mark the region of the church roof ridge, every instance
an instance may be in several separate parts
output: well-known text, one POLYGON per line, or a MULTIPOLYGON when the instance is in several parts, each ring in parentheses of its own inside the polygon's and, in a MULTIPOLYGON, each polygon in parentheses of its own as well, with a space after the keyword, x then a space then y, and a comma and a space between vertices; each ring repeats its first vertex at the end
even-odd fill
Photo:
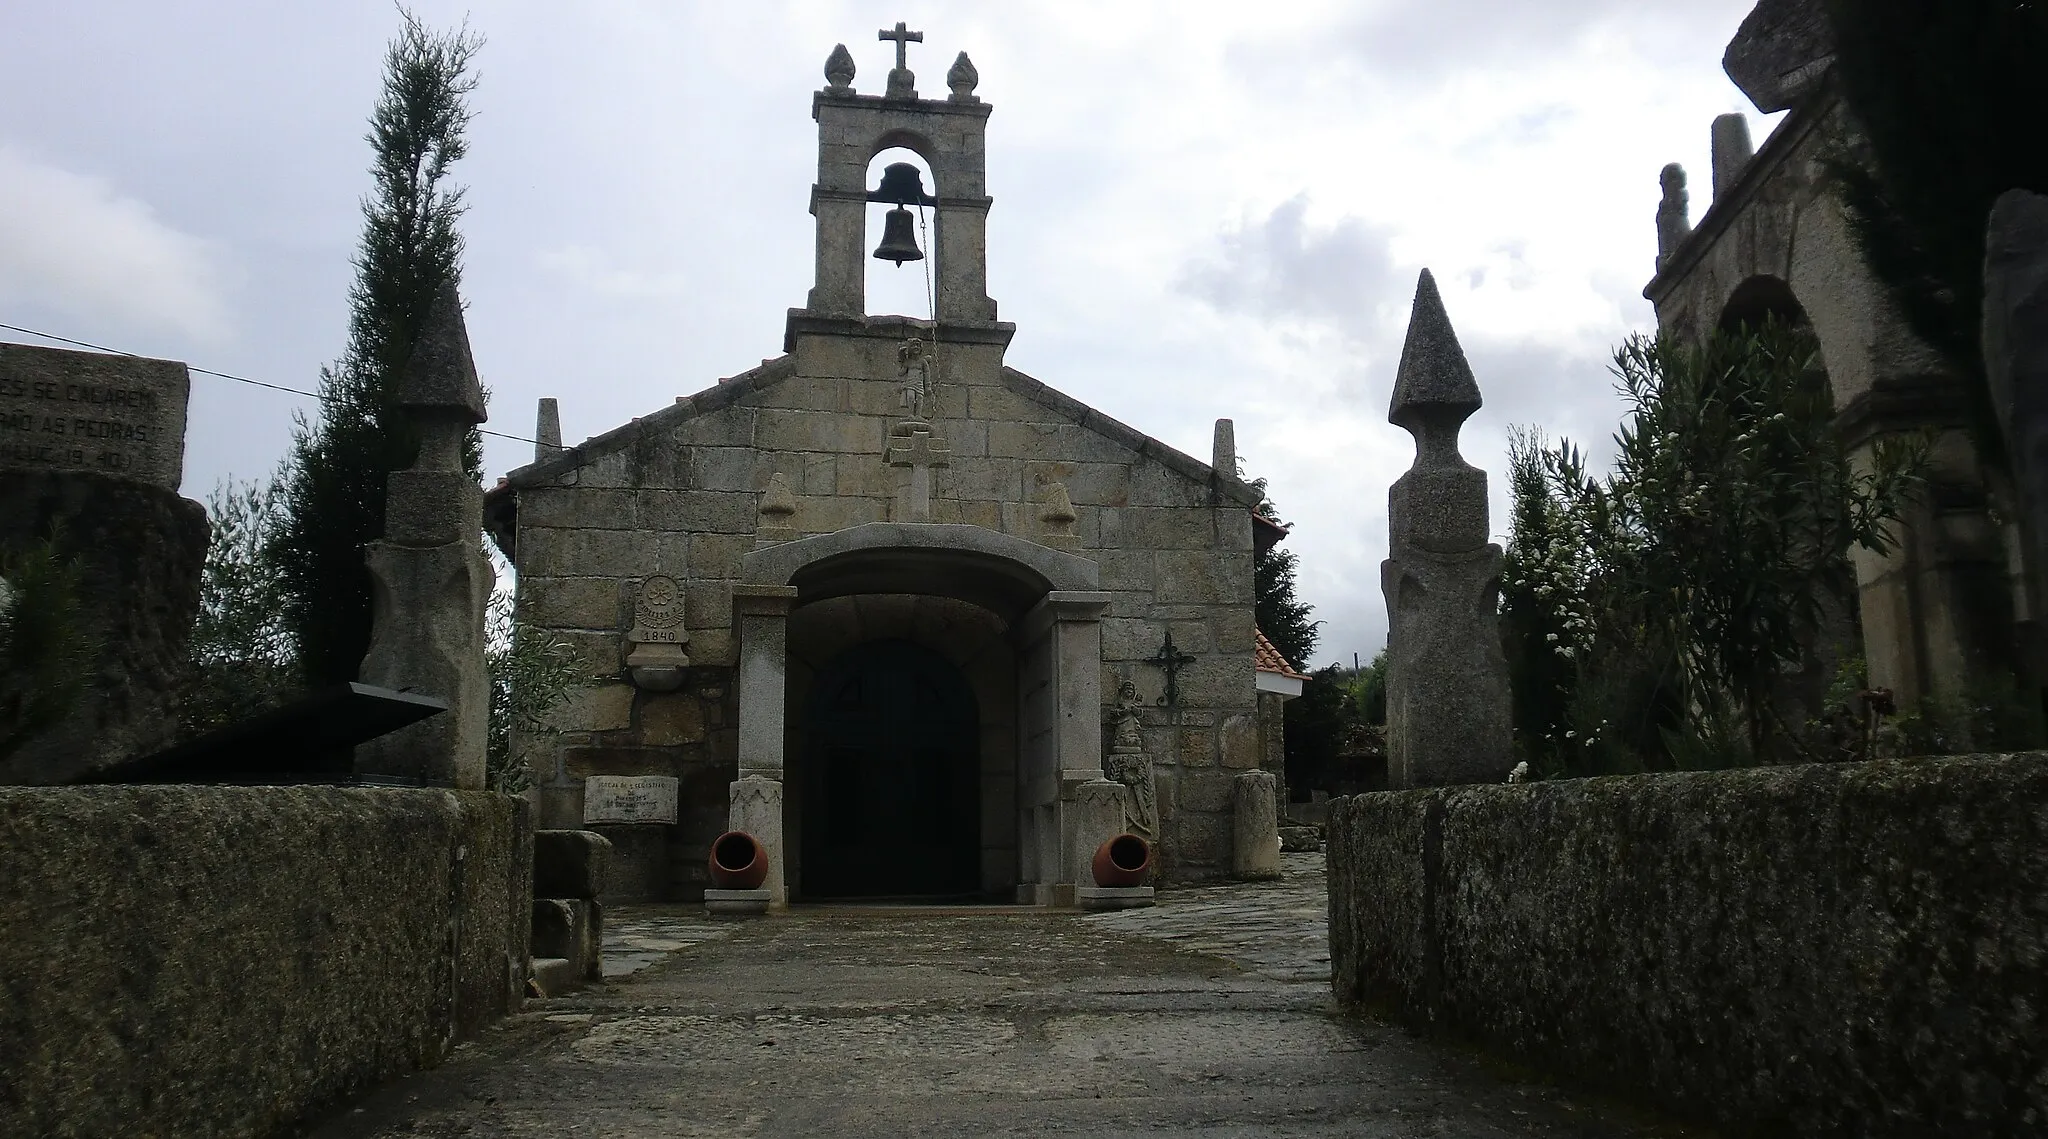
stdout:
MULTIPOLYGON (((628 445, 644 431, 659 430, 733 404, 756 388, 788 378, 794 371, 794 356, 786 353, 692 395, 678 397, 673 405, 588 439, 553 456, 509 471, 487 497, 494 497, 518 488, 543 485, 557 476, 628 445)), ((1000 374, 1006 387, 1081 426, 1130 449, 1194 481, 1215 486, 1220 494, 1249 508, 1256 508, 1262 498, 1257 490, 1232 476, 1219 474, 1215 468, 1015 368, 1004 366, 1000 374)))
POLYGON ((1000 372, 1004 382, 1011 390, 1067 417, 1078 425, 1123 445, 1197 482, 1213 483, 1222 494, 1250 508, 1257 508, 1262 497, 1258 491, 1231 475, 1222 475, 1212 466, 1190 456, 1015 368, 1005 365, 1000 372))

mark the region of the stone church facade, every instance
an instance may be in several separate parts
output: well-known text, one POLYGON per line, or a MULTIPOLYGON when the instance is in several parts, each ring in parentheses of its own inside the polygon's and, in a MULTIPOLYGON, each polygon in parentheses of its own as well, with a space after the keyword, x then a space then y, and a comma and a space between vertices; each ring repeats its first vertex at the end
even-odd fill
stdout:
POLYGON ((609 828, 624 849, 622 895, 701 897, 708 842, 727 827, 755 832, 769 846, 775 900, 868 896, 994 896, 1042 905, 1069 902, 1098 843, 1128 828, 1156 839, 1162 881, 1197 881, 1231 872, 1234 777, 1279 763, 1278 698, 1260 702, 1253 609, 1253 544, 1276 536, 1253 512, 1261 495, 1238 479, 1228 420, 1219 422, 1212 464, 1184 455, 1004 364, 1014 330, 985 293, 985 104, 962 52, 944 98, 920 98, 901 60, 885 95, 858 94, 842 47, 812 103, 819 130, 816 282, 804 307, 789 311, 782 355, 572 448, 549 446, 489 494, 486 525, 517 568, 520 618, 571 643, 593 682, 558 713, 559 734, 517 741, 533 770, 540 826, 582 826, 589 777, 655 775, 679 780, 675 825, 609 828), (923 157, 937 185, 901 205, 931 210, 936 321, 864 313, 869 166, 894 146, 923 157))

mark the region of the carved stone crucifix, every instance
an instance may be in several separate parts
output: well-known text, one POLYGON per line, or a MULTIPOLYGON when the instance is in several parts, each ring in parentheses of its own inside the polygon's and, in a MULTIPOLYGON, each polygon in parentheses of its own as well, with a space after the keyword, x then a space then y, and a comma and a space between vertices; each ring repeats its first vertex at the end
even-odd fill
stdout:
POLYGON ((906 438, 896 436, 888 448, 888 462, 893 467, 908 467, 911 471, 909 502, 909 520, 915 522, 929 522, 931 518, 931 468, 949 466, 950 450, 943 442, 935 441, 929 431, 915 430, 906 438))
POLYGON ((907 45, 911 42, 923 42, 924 37, 922 32, 908 30, 905 22, 899 21, 892 30, 885 29, 878 32, 878 39, 882 41, 895 41, 896 51, 896 70, 907 70, 907 45))
POLYGON ((1174 643, 1169 629, 1160 650, 1149 661, 1161 667, 1165 675, 1165 691, 1159 702, 1161 706, 1175 707, 1178 702, 1178 690, 1177 681, 1178 673, 1187 665, 1195 662, 1195 657, 1179 650, 1174 643))

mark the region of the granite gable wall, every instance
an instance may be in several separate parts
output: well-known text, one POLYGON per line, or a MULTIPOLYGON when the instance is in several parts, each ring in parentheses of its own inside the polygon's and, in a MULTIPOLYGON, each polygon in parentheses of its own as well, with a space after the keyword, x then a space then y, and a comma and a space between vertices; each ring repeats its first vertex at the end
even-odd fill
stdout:
MULTIPOLYGON (((895 358, 904 330, 882 321, 867 335, 795 335, 793 353, 580 448, 574 456, 514 474, 521 616, 571 639, 597 683, 557 718, 567 734, 533 754, 545 825, 578 825, 581 778, 591 774, 676 774, 702 818, 676 830, 672 895, 695 897, 703 884, 695 863, 723 820, 725 783, 736 774, 731 589, 755 540, 761 495, 778 474, 797 500, 793 530, 805 536, 904 517, 910 472, 883 461, 886 436, 906 416, 895 358), (630 624, 633 583, 656 571, 684 580, 692 680, 676 694, 636 693, 623 677, 623 634, 630 624)), ((1064 485, 1076 511, 1072 551, 1098 562, 1113 600, 1102 624, 1105 694, 1128 676, 1153 703, 1145 723, 1157 765, 1168 871, 1183 878, 1222 875, 1230 865, 1230 777, 1259 763, 1254 695, 1251 522, 1240 484, 1200 478, 1208 469, 1125 428, 1085 422, 1096 413, 1001 365, 1002 343, 941 343, 943 381, 925 411, 951 462, 932 471, 932 522, 976 524, 1041 543, 1058 544, 1041 518, 1050 484, 1064 485), (1158 707, 1163 675, 1147 663, 1170 627, 1177 647, 1197 658, 1181 673, 1179 707, 1158 707)))
POLYGON ((2038 1135, 2048 1116, 2048 864, 2048 756, 2035 754, 1595 779, 1361 795, 1332 804, 1329 855, 1333 980, 1340 1000, 1382 1010, 1412 1025, 1464 1037, 1551 1072, 1752 1135, 2038 1135))

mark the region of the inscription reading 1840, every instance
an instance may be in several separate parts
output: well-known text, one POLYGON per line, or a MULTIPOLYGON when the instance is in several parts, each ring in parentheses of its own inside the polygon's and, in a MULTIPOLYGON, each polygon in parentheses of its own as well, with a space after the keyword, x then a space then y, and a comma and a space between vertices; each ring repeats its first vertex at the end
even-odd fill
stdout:
POLYGON ((182 479, 182 460, 189 382, 186 366, 173 362, 0 343, 0 468, 92 471, 176 489, 182 479))

